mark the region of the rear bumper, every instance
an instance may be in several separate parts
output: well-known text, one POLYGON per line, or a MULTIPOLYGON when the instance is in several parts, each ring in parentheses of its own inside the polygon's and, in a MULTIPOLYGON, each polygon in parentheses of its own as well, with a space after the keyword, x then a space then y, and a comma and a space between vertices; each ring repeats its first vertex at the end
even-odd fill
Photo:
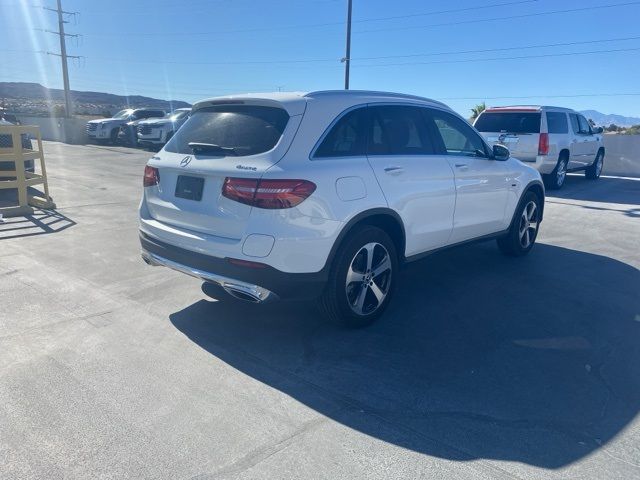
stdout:
POLYGON ((316 298, 322 293, 328 276, 325 270, 315 273, 293 273, 283 272, 267 265, 262 268, 245 267, 230 263, 229 258, 216 257, 184 249, 161 241, 148 235, 141 231, 140 238, 143 260, 152 265, 162 265, 208 282, 218 284, 229 293, 240 298, 250 299, 259 303, 280 299, 292 300, 296 299, 305 300, 316 298))

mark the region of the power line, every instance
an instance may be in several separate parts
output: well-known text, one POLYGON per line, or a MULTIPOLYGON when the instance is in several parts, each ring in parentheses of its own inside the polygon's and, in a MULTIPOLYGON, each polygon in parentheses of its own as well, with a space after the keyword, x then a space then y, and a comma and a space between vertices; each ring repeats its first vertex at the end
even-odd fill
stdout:
POLYGON ((585 55, 604 53, 612 53, 621 52, 640 51, 640 47, 636 48, 615 49, 580 52, 574 52, 551 54, 528 55, 507 57, 499 57, 476 59, 444 60, 440 61, 418 62, 391 63, 381 64, 370 64, 358 65, 358 67, 378 67, 401 66, 427 65, 440 64, 470 63, 474 62, 493 61, 515 60, 540 58, 585 55))
MULTIPOLYGON (((628 37, 624 37, 567 42, 544 44, 525 45, 517 46, 466 50, 448 51, 443 51, 427 53, 420 53, 400 55, 392 55, 368 57, 351 57, 351 60, 378 60, 398 58, 409 58, 433 56, 454 55, 507 51, 582 45, 623 41, 640 40, 640 36, 632 36, 628 37)), ((163 64, 174 65, 261 65, 311 63, 319 63, 336 62, 337 58, 327 59, 292 59, 280 60, 276 59, 266 60, 224 61, 205 62, 201 61, 168 61, 163 59, 149 60, 127 60, 115 57, 91 57, 96 60, 103 61, 111 61, 119 63, 146 64, 161 65, 163 64)), ((31 50, 22 50, 0 49, 0 51, 12 53, 47 53, 43 51, 31 50)), ((381 67, 388 64, 380 64, 381 67)))
MULTIPOLYGON (((135 35, 150 36, 184 36, 213 35, 233 33, 242 33, 266 31, 274 31, 294 29, 323 27, 332 26, 341 26, 347 23, 343 21, 338 21, 334 22, 330 22, 290 25, 286 25, 274 27, 259 27, 247 29, 220 30, 195 32, 191 31, 183 32, 139 32, 135 35)), ((491 8, 520 5, 528 3, 536 3, 540 0, 519 0, 517 1, 503 2, 462 8, 401 15, 355 20, 352 23, 362 23, 393 20, 424 16, 429 16, 453 13, 459 13, 477 10, 483 10, 491 8)), ((120 34, 104 33, 91 33, 95 36, 112 36, 120 34)))
POLYGON ((399 55, 395 55, 368 57, 353 57, 352 60, 376 60, 396 58, 407 58, 429 56, 454 55, 478 53, 485 53, 501 51, 505 51, 555 47, 562 46, 572 46, 588 44, 636 40, 640 39, 640 36, 627 37, 604 39, 569 42, 546 44, 529 45, 508 47, 491 48, 470 50, 448 51, 399 55))
POLYGON ((459 25, 501 20, 506 20, 526 18, 556 14, 571 13, 586 11, 599 10, 607 8, 616 8, 618 7, 640 5, 640 1, 629 2, 614 4, 559 10, 514 15, 481 19, 472 19, 459 21, 438 23, 414 26, 390 27, 375 29, 355 31, 354 33, 370 33, 396 30, 421 29, 435 27, 459 25))
POLYGON ((519 96, 511 96, 489 97, 480 96, 470 97, 441 97, 440 100, 476 100, 480 99, 489 100, 523 100, 528 99, 551 98, 568 98, 591 97, 605 97, 628 96, 640 96, 640 92, 638 93, 598 93, 582 94, 560 95, 549 95, 543 94, 539 95, 519 96))

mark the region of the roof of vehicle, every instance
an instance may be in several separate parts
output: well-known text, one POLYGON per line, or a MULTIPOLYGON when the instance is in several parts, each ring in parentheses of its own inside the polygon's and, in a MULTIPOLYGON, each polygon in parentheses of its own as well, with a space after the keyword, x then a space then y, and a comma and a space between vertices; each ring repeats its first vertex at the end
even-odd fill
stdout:
POLYGON ((289 110, 288 106, 305 103, 309 99, 316 99, 320 98, 342 102, 349 98, 362 102, 375 101, 389 101, 406 100, 429 104, 436 106, 448 108, 445 104, 428 98, 412 95, 398 93, 373 91, 355 90, 328 90, 324 91, 304 92, 284 92, 252 93, 224 96, 205 99, 195 103, 192 107, 193 111, 214 104, 222 104, 251 99, 257 99, 271 101, 281 104, 289 110))
POLYGON ((513 105, 511 106, 503 106, 487 107, 485 111, 488 112, 497 112, 518 111, 522 112, 531 111, 546 111, 550 110, 571 113, 575 113, 575 111, 571 109, 562 107, 539 105, 513 105))

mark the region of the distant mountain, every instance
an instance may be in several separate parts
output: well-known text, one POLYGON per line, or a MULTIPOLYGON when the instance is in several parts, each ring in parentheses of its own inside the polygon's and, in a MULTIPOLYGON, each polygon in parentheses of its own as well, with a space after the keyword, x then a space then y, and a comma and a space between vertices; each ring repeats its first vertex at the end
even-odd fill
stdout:
MULTIPOLYGON (((96 114, 100 110, 115 110, 130 107, 149 107, 169 110, 191 106, 187 102, 176 100, 162 100, 138 95, 124 96, 100 92, 71 90, 71 97, 77 113, 81 113, 85 110, 94 110, 96 114)), ((0 98, 9 108, 21 110, 25 107, 29 106, 28 110, 32 110, 39 105, 45 110, 47 106, 51 108, 55 105, 64 104, 64 90, 48 88, 36 83, 16 82, 0 82, 0 98)))
POLYGON ((612 124, 624 127, 629 127, 635 125, 640 125, 640 117, 629 117, 613 114, 606 114, 593 110, 580 111, 587 119, 592 119, 598 126, 608 126, 612 124))

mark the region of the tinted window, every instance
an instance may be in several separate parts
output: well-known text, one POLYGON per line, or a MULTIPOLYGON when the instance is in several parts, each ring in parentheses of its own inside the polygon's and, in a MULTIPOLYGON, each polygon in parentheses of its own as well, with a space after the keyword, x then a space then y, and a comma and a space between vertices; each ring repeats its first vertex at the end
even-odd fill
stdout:
POLYGON ((165 151, 188 154, 192 153, 191 148, 187 145, 191 142, 212 144, 227 148, 232 148, 237 156, 254 155, 268 151, 275 147, 282 135, 289 119, 287 112, 281 108, 261 106, 243 105, 221 105, 199 109, 190 117, 165 146, 165 151))
POLYGON ((553 112, 547 112, 547 127, 548 133, 553 134, 564 134, 568 133, 568 125, 567 116, 565 113, 553 112))
POLYGON ((569 117, 571 122, 572 128, 574 133, 579 133, 580 129, 579 127, 578 116, 575 114, 569 114, 569 117))
POLYGON ((590 126, 588 122, 582 115, 578 116, 579 128, 579 133, 584 134, 590 134, 591 132, 590 126))
POLYGON ((349 112, 337 121, 326 136, 316 151, 314 157, 320 158, 327 157, 360 156, 365 154, 365 150, 367 131, 368 108, 360 108, 349 112))
POLYGON ((367 151, 368 155, 420 155, 433 154, 434 150, 431 142, 421 108, 406 106, 380 106, 371 108, 371 129, 367 151))
POLYGON ((540 133, 541 114, 537 112, 485 112, 480 115, 474 125, 477 130, 481 132, 527 133, 540 133))
POLYGON ((484 142, 468 123, 453 115, 445 112, 434 110, 429 110, 436 128, 439 133, 442 140, 443 146, 447 154, 454 155, 478 156, 485 157, 487 156, 484 142))

